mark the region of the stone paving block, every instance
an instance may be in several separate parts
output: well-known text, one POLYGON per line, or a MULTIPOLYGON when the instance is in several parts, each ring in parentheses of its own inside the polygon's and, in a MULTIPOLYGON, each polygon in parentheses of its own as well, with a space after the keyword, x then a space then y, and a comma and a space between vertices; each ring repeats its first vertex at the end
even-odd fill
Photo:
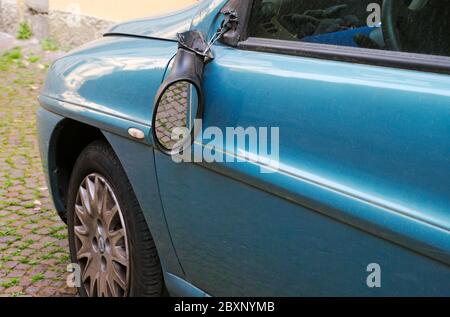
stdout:
POLYGON ((11 271, 7 276, 7 278, 16 278, 23 277, 25 273, 26 272, 17 269, 17 267, 15 267, 14 270, 11 271))
POLYGON ((25 291, 26 294, 39 294, 39 288, 35 286, 30 286, 26 288, 25 291))
POLYGON ((22 251, 21 254, 22 256, 26 257, 30 256, 30 255, 35 253, 35 250, 31 249, 26 249, 22 251))
POLYGON ((21 293, 23 291, 23 287, 21 286, 15 286, 13 287, 8 288, 4 291, 6 294, 10 294, 21 293))
POLYGON ((27 272, 25 271, 29 270, 29 265, 22 264, 18 264, 15 268, 15 270, 20 271, 27 272))

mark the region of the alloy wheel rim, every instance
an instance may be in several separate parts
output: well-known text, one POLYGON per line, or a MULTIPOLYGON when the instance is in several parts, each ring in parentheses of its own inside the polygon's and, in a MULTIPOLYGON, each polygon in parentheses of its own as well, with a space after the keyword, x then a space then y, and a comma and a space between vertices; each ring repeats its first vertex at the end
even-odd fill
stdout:
POLYGON ((76 256, 81 268, 81 278, 82 284, 89 297, 106 297, 111 296, 118 297, 127 296, 129 290, 130 260, 126 228, 121 210, 111 186, 101 175, 94 173, 87 176, 81 184, 78 190, 75 206, 75 218, 74 225, 76 256))

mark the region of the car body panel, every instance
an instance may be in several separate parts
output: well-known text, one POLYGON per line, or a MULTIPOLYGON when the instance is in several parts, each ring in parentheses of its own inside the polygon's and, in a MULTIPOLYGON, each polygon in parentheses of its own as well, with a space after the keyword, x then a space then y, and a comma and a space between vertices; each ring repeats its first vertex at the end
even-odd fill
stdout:
MULTIPOLYGON (((412 295, 426 282, 418 278, 412 284, 410 276, 418 275, 416 264, 422 256, 390 244, 395 243, 449 265, 450 261, 449 205, 450 175, 449 163, 450 153, 450 80, 448 76, 380 67, 236 50, 231 48, 215 46, 215 60, 206 66, 204 83, 205 99, 204 127, 220 127, 223 131, 228 127, 280 127, 280 166, 271 173, 262 173, 264 159, 244 148, 236 148, 231 144, 226 148, 217 140, 196 140, 195 146, 200 154, 207 146, 234 158, 230 151, 250 156, 252 160, 245 163, 179 164, 172 162, 171 158, 156 153, 158 176, 163 203, 175 246, 187 275, 193 283, 212 295, 248 294, 265 295, 287 291, 286 295, 299 294, 298 284, 309 289, 305 294, 328 295, 349 295, 345 290, 333 287, 346 281, 357 294, 373 295, 358 277, 346 275, 347 270, 356 263, 361 266, 370 259, 393 270, 391 287, 384 286, 377 294, 392 295, 412 295), (332 278, 322 279, 317 271, 317 280, 311 280, 309 275, 294 276, 295 268, 302 264, 310 272, 321 263, 334 263, 332 278), (351 227, 358 228, 379 238, 364 238, 351 227), (279 257, 272 255, 280 249, 292 247, 296 252, 290 254, 279 251, 279 257), (259 194, 241 184, 246 184, 270 194, 259 194), (282 282, 279 275, 290 270, 289 279, 282 282), (326 233, 338 235, 321 240, 318 235, 326 233), (252 285, 251 281, 267 281, 264 285, 252 285), (271 249, 264 254, 264 245, 272 245, 271 249), (328 216, 339 221, 334 223, 321 215, 328 216), (268 266, 273 271, 265 271, 261 263, 268 266), (410 261, 415 263, 414 268, 407 268, 410 261), (309 218, 311 209, 318 214, 309 218), (243 276, 251 276, 240 285, 243 276), (404 278, 399 278, 403 266, 404 278)), ((420 288, 422 292, 429 288, 429 294, 450 294, 450 278, 444 265, 432 260, 425 260, 432 270, 442 268, 439 279, 446 281, 437 287, 420 288)))
MULTIPOLYGON (((157 244, 169 292, 177 296, 238 295, 372 296, 391 295, 450 295, 450 146, 450 78, 444 75, 284 55, 244 51, 216 44, 213 49, 215 59, 205 67, 204 87, 205 99, 204 127, 280 127, 280 165, 275 169, 256 153, 232 146, 233 154, 216 140, 197 139, 193 148, 201 151, 212 146, 232 158, 249 155, 244 163, 178 164, 152 147, 151 118, 156 93, 177 50, 175 34, 188 28, 201 30, 210 37, 220 24, 219 11, 227 1, 211 0, 165 18, 136 21, 116 26, 105 38, 87 45, 56 61, 51 67, 40 101, 42 107, 38 113, 41 153, 45 165, 52 161, 50 141, 61 120, 68 118, 100 129, 118 156, 129 178, 157 244), (379 263, 383 269, 383 288, 374 290, 366 286, 367 267, 371 263, 379 263), (130 127, 144 131, 145 139, 136 141, 127 133, 130 127), (261 173, 261 169, 272 169, 272 173, 261 173)), ((51 190, 56 186, 51 171, 47 171, 51 190)), ((63 212, 64 207, 56 205, 58 211, 63 212)))

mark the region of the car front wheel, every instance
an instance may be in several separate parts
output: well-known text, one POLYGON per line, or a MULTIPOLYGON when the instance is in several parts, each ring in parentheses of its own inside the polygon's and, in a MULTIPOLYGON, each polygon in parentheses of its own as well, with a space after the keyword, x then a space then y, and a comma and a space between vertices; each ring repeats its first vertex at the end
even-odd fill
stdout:
POLYGON ((79 288, 80 295, 93 297, 156 296, 161 296, 163 292, 163 281, 161 268, 155 245, 141 209, 125 173, 117 157, 107 143, 100 141, 96 141, 85 148, 78 158, 73 170, 69 186, 68 209, 69 242, 72 262, 79 264, 81 271, 81 284, 79 288))

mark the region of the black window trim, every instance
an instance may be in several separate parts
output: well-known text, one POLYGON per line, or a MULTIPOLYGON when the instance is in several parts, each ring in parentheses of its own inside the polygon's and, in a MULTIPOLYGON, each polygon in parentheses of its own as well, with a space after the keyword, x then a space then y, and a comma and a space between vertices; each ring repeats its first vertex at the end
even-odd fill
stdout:
POLYGON ((388 67, 445 74, 450 74, 450 57, 431 55, 410 53, 382 50, 360 48, 313 43, 308 43, 273 39, 257 38, 248 36, 248 24, 249 22, 254 0, 247 0, 243 1, 239 1, 240 4, 237 9, 240 14, 241 23, 236 47, 242 50, 271 53, 329 60, 388 67))

